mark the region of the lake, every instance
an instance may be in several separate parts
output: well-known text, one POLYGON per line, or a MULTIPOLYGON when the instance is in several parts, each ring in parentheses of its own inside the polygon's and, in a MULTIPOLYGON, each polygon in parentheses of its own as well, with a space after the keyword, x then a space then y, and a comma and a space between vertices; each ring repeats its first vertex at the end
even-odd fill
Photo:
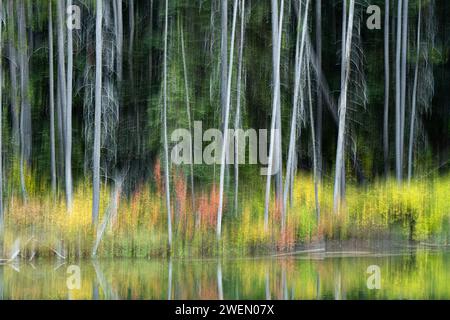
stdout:
POLYGON ((450 251, 412 248, 390 252, 379 253, 359 252, 312 252, 294 255, 222 260, 212 259, 192 260, 88 260, 68 263, 61 260, 36 260, 32 262, 21 261, 14 264, 0 266, 0 298, 5 299, 263 299, 450 299, 450 251), (379 278, 380 289, 369 289, 377 284, 379 278))

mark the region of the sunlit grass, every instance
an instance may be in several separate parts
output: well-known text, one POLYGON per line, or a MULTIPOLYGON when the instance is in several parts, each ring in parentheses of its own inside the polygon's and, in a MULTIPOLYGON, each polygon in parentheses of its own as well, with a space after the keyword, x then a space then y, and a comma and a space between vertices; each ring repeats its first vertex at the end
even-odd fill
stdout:
MULTIPOLYGON (((317 224, 313 180, 310 175, 301 173, 295 179, 292 199, 288 200, 287 221, 286 228, 282 233, 280 210, 276 210, 272 200, 268 229, 264 229, 264 184, 250 185, 242 184, 238 212, 234 212, 232 193, 226 199, 222 242, 217 242, 215 232, 218 197, 218 190, 214 185, 197 191, 195 200, 196 210, 192 209, 190 194, 183 177, 175 175, 172 202, 174 241, 172 254, 176 256, 211 256, 221 253, 232 255, 264 254, 268 252, 292 250, 297 245, 310 243, 322 238, 329 239, 364 239, 396 236, 402 239, 438 243, 448 243, 450 214, 450 177, 436 177, 400 185, 394 180, 380 180, 363 186, 351 184, 347 186, 344 208, 338 215, 333 212, 332 183, 328 180, 319 186, 321 221, 317 224)), ((54 198, 48 191, 44 192, 49 187, 34 185, 26 203, 17 193, 10 196, 7 204, 5 234, 5 244, 9 249, 17 238, 21 238, 22 252, 29 256, 35 253, 41 256, 55 255, 55 251, 73 257, 85 257, 90 256, 95 238, 95 231, 91 224, 92 194, 90 183, 79 183, 74 192, 73 210, 68 213, 63 196, 54 198)), ((143 185, 129 196, 122 195, 117 214, 110 222, 101 243, 98 255, 106 257, 151 257, 167 255, 167 219, 163 196, 164 188, 156 182, 156 186, 143 185)), ((110 189, 103 187, 101 193, 101 208, 100 223, 109 202, 110 189)), ((28 178, 29 185, 34 180, 28 178)))

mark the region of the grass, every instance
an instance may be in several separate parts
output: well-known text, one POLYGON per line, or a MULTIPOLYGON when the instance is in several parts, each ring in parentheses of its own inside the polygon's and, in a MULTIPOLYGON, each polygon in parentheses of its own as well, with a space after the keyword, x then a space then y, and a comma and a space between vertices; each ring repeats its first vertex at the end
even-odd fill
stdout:
MULTIPOLYGON (((213 185, 198 192, 195 199, 197 210, 192 210, 186 181, 181 177, 174 176, 172 202, 174 238, 172 255, 179 257, 202 257, 219 255, 234 256, 264 254, 270 252, 291 250, 297 245, 315 242, 318 238, 333 239, 350 239, 390 238, 394 237, 409 240, 448 244, 450 232, 450 176, 411 181, 400 186, 393 180, 381 180, 362 186, 351 184, 347 185, 345 206, 340 214, 333 213, 332 181, 324 181, 320 188, 321 222, 317 225, 315 210, 314 187, 312 177, 307 174, 299 174, 295 180, 292 203, 288 211, 286 231, 280 231, 280 213, 272 204, 268 231, 264 229, 264 183, 241 184, 240 209, 235 213, 231 204, 234 195, 230 194, 226 198, 222 240, 218 244, 215 233, 216 217, 218 201, 218 189, 213 185)), ((75 188, 72 213, 68 213, 62 196, 56 200, 48 192, 47 186, 34 186, 26 203, 18 195, 11 195, 7 204, 4 240, 5 248, 11 248, 17 237, 21 239, 22 255, 54 256, 56 251, 71 257, 90 257, 95 237, 95 231, 91 224, 92 193, 90 183, 81 183, 75 188)), ((146 184, 128 197, 122 195, 116 217, 108 226, 99 248, 98 255, 102 257, 162 257, 167 255, 167 224, 162 185, 157 180, 155 189, 146 184)), ((100 222, 109 203, 110 189, 102 188, 100 222)))

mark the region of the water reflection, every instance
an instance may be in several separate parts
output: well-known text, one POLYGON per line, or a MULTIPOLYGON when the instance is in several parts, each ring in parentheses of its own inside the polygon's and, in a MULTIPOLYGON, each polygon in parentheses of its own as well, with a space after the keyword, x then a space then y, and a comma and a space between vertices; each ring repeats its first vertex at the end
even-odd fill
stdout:
POLYGON ((33 264, 23 261, 19 263, 0 266, 0 298, 5 299, 338 299, 450 299, 450 253, 442 251, 415 251, 388 255, 338 256, 315 255, 290 257, 227 260, 113 260, 92 260, 73 262, 36 260, 33 264), (381 271, 381 290, 368 290, 367 283, 368 275, 366 271, 369 265, 378 265, 381 271), (79 265, 81 273, 80 289, 68 289, 67 284, 67 269, 70 264, 79 265))

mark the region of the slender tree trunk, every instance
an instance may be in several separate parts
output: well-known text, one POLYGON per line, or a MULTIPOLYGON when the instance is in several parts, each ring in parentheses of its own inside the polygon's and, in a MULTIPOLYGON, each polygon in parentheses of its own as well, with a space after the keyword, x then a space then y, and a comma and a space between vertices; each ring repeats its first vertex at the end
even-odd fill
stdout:
POLYGON ((18 33, 20 52, 19 64, 20 74, 21 101, 20 124, 21 150, 20 159, 20 175, 22 194, 24 200, 27 201, 28 197, 25 182, 25 166, 30 166, 31 148, 31 113, 28 96, 29 71, 28 68, 28 50, 26 32, 26 28, 25 11, 24 0, 20 0, 18 3, 19 21, 19 33, 18 33))
POLYGON ((196 212, 195 201, 194 177, 193 149, 193 143, 192 134, 193 136, 192 128, 192 124, 190 104, 189 87, 188 80, 185 49, 184 38, 184 33, 183 22, 181 25, 181 35, 182 57, 183 61, 184 81, 185 86, 186 104, 186 108, 188 120, 189 132, 191 133, 190 137, 189 146, 190 172, 191 194, 192 208, 193 212, 196 212))
POLYGON ((49 59, 49 88, 50 124, 50 149, 51 171, 51 185, 54 198, 56 194, 56 163, 55 140, 55 128, 54 121, 55 123, 54 86, 54 66, 53 57, 54 53, 53 44, 53 27, 52 6, 52 2, 49 2, 48 7, 49 7, 48 12, 49 16, 48 25, 49 59))
MULTIPOLYGON (((239 53, 238 64, 237 87, 237 97, 236 108, 235 121, 234 125, 235 131, 240 129, 241 115, 241 93, 242 79, 243 57, 244 46, 245 28, 245 0, 241 0, 241 9, 240 36, 239 53)), ((238 212, 239 172, 239 138, 235 137, 235 148, 234 175, 235 185, 234 196, 234 211, 236 215, 238 212)))
MULTIPOLYGON (((323 165, 322 156, 322 121, 323 115, 322 94, 319 81, 317 81, 316 86, 316 95, 317 102, 316 117, 316 146, 317 154, 317 178, 320 180, 322 176, 322 169, 323 165)), ((320 69, 322 68, 322 0, 316 0, 316 39, 316 46, 317 64, 320 69)))
POLYGON ((18 154, 20 143, 20 108, 18 98, 18 91, 17 68, 17 51, 15 47, 15 33, 16 35, 14 4, 14 0, 8 0, 7 7, 7 14, 8 18, 7 20, 9 40, 8 43, 8 58, 9 62, 10 82, 11 109, 12 125, 12 145, 13 145, 15 154, 18 154))
POLYGON ((172 247, 172 222, 170 198, 169 160, 168 142, 167 129, 167 60, 168 20, 168 0, 165 0, 165 14, 164 37, 163 77, 164 96, 163 111, 163 125, 164 145, 165 171, 164 169, 165 177, 165 182, 166 204, 167 213, 168 231, 168 241, 169 251, 172 247))
POLYGON ((404 151, 405 122, 406 104, 407 68, 408 39, 408 8, 409 10, 408 0, 403 0, 403 17, 402 24, 403 22, 402 31, 402 47, 401 70, 401 130, 400 134, 401 166, 403 171, 404 151))
POLYGON ((417 50, 415 72, 414 79, 414 83, 412 97, 412 107, 410 125, 409 141, 408 160, 408 183, 410 183, 412 175, 413 159, 414 138, 415 124, 417 99, 418 74, 420 57, 420 49, 421 43, 420 45, 421 37, 420 35, 421 31, 421 0, 419 0, 418 26, 417 29, 417 50))
MULTIPOLYGON (((334 193, 334 210, 336 213, 339 211, 342 198, 343 189, 342 191, 342 175, 344 159, 344 147, 346 120, 348 83, 350 72, 350 59, 352 40, 353 28, 354 10, 355 2, 354 0, 350 0, 348 26, 346 33, 345 48, 343 52, 344 58, 344 77, 342 78, 339 111, 339 124, 337 144, 335 176, 334 193)), ((345 25, 346 20, 342 21, 345 25)))
POLYGON ((310 0, 307 0, 303 20, 301 19, 301 3, 299 6, 296 47, 294 79, 294 91, 292 115, 290 134, 288 157, 286 168, 286 173, 284 189, 281 225, 283 231, 285 228, 287 203, 288 193, 290 189, 290 183, 291 183, 294 170, 293 162, 296 149, 297 116, 298 112, 298 100, 300 88, 301 72, 303 68, 305 40, 308 24, 308 19, 310 0), (301 21, 303 21, 302 28, 300 29, 301 21), (301 30, 301 42, 300 39, 300 30, 301 30))
POLYGON ((103 43, 102 25, 103 15, 103 0, 96 0, 96 61, 95 72, 96 76, 95 85, 95 97, 94 132, 93 163, 93 196, 92 219, 92 223, 95 227, 98 221, 100 198, 100 158, 101 136, 101 124, 102 102, 102 65, 103 43))
POLYGON ((116 1, 117 13, 117 32, 116 39, 117 61, 117 78, 120 84, 123 78, 122 73, 123 75, 123 11, 122 0, 113 0, 116 1))
MULTIPOLYGON (((342 88, 342 82, 345 76, 345 54, 347 30, 347 25, 346 27, 347 19, 347 0, 343 0, 343 13, 342 11, 343 17, 342 31, 341 50, 341 90, 342 88)), ((340 179, 341 183, 340 190, 340 196, 342 197, 344 196, 345 188, 345 152, 344 152, 342 161, 342 165, 340 179)), ((345 151, 345 134, 344 137, 344 148, 343 148, 345 151)))
POLYGON ((227 89, 227 83, 228 61, 227 62, 228 49, 228 0, 221 0, 221 78, 220 82, 221 88, 221 114, 222 112, 221 125, 223 126, 225 118, 226 101, 227 89))
MULTIPOLYGON (((67 95, 66 112, 66 132, 65 165, 65 178, 66 200, 66 204, 68 212, 71 212, 72 208, 73 187, 72 184, 72 168, 71 164, 72 158, 72 99, 73 87, 72 89, 73 81, 73 34, 72 30, 68 27, 67 34, 67 87, 66 91, 67 95)), ((72 5, 72 0, 67 0, 67 5, 68 7, 72 5)))
MULTIPOLYGON (((312 102, 311 85, 310 66, 308 62, 307 67, 307 75, 309 103, 310 124, 311 130, 311 140, 313 152, 313 174, 314 186, 315 202, 315 206, 317 226, 319 227, 320 221, 320 206, 318 184, 318 163, 316 141, 316 136, 314 122, 314 118, 312 102)), ((308 51, 308 57, 307 61, 311 60, 309 59, 309 49, 308 51)))
POLYGON ((66 78, 65 55, 65 47, 64 26, 65 24, 63 7, 65 6, 65 0, 57 1, 57 8, 58 28, 57 32, 58 58, 58 75, 60 90, 61 107, 62 123, 62 127, 64 143, 64 151, 66 148, 65 134, 66 132, 66 121, 67 99, 67 91, 66 78))
MULTIPOLYGON (((278 13, 278 5, 277 0, 271 0, 272 16, 272 34, 273 44, 272 48, 273 66, 273 87, 273 97, 272 114, 271 125, 270 140, 266 186, 265 197, 264 222, 264 229, 268 231, 269 215, 269 207, 271 186, 271 182, 273 170, 274 155, 277 156, 274 151, 275 147, 275 133, 277 114, 279 112, 280 80, 280 64, 281 38, 282 32, 278 30, 282 24, 283 16, 284 0, 281 0, 280 15, 278 13)), ((278 167, 280 167, 282 163, 278 162, 278 167)), ((274 160, 278 161, 279 159, 274 160)))
POLYGON ((63 110, 61 95, 62 95, 61 91, 60 81, 56 81, 56 111, 57 129, 58 147, 57 178, 57 183, 61 184, 64 180, 64 138, 63 121, 64 123, 63 114, 63 110))
MULTIPOLYGON (((274 146, 275 148, 275 154, 276 160, 278 164, 278 170, 275 174, 275 190, 276 210, 283 211, 283 177, 282 154, 282 134, 281 111, 281 92, 279 87, 278 89, 279 93, 277 99, 277 106, 276 121, 275 128, 280 133, 275 136, 276 141, 274 146)), ((278 58, 278 73, 280 73, 281 40, 282 32, 283 21, 284 20, 280 19, 277 31, 278 33, 278 48, 280 52, 278 58)), ((284 11, 284 3, 282 0, 280 8, 280 15, 282 18, 284 11)), ((273 68, 277 68, 274 65, 273 68)), ((280 84, 281 86, 281 79, 280 84)))
POLYGON ((402 168, 401 145, 401 82, 401 41, 402 19, 402 8, 403 0, 398 0, 397 11, 397 19, 396 42, 396 119, 395 132, 396 154, 396 177, 398 182, 402 181, 402 168))
POLYGON ((220 240, 221 236, 222 221, 222 217, 224 189, 225 172, 226 162, 226 157, 228 149, 228 129, 230 109, 231 97, 231 92, 232 74, 233 68, 234 46, 235 38, 236 20, 237 14, 238 0, 234 0, 233 10, 233 14, 232 31, 230 48, 229 69, 227 73, 228 77, 227 82, 227 90, 225 110, 225 114, 223 132, 223 141, 221 153, 220 168, 219 200, 217 218, 217 230, 216 228, 217 239, 220 240))
POLYGON ((389 20, 390 0, 385 0, 385 9, 384 32, 384 51, 385 73, 385 85, 384 89, 385 93, 384 108, 383 134, 384 165, 385 172, 385 176, 389 175, 389 107, 390 73, 389 50, 389 26, 390 18, 389 20))
POLYGON ((132 79, 133 71, 133 56, 134 44, 135 24, 135 20, 134 16, 135 12, 134 5, 134 0, 129 0, 129 29, 130 29, 128 55, 129 65, 130 79, 132 79))

